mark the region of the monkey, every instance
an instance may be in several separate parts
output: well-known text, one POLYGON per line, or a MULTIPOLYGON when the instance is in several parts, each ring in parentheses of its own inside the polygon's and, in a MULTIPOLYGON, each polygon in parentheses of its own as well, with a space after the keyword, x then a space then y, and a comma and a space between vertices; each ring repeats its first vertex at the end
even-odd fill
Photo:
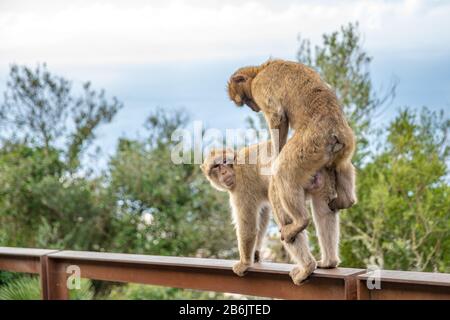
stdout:
POLYGON ((273 163, 273 174, 269 191, 269 198, 275 211, 287 211, 293 222, 282 226, 282 236, 289 241, 293 241, 296 235, 308 226, 309 222, 305 205, 305 188, 314 173, 325 167, 334 169, 336 173, 336 198, 330 200, 329 205, 331 210, 347 209, 357 202, 355 187, 355 169, 351 161, 355 148, 355 135, 346 120, 335 93, 326 82, 322 80, 319 74, 312 69, 300 63, 281 60, 269 60, 261 65, 241 68, 234 72, 227 84, 228 97, 238 106, 246 105, 256 112, 263 112, 270 131, 273 152, 278 155, 273 163), (289 126, 295 132, 287 142, 289 126))
MULTIPOLYGON (((272 149, 269 141, 246 147, 236 152, 224 149, 216 149, 211 151, 200 167, 206 177, 214 188, 220 191, 228 192, 237 235, 240 259, 233 267, 233 271, 239 276, 243 276, 251 265, 260 260, 262 243, 268 225, 270 214, 272 210, 269 197, 270 176, 261 173, 261 169, 266 166, 270 166, 271 162, 266 163, 261 161, 260 150, 267 148, 272 149), (256 163, 242 162, 237 159, 257 159, 256 163)), ((339 219, 337 211, 330 210, 328 206, 329 197, 335 197, 335 178, 333 169, 323 168, 313 176, 306 186, 306 195, 311 198, 313 218, 318 236, 321 250, 321 260, 316 262, 310 251, 306 229, 296 235, 294 241, 287 242, 282 240, 283 244, 290 256, 297 264, 290 273, 294 283, 298 285, 302 284, 317 267, 324 268, 335 268, 339 263, 338 247, 339 241, 339 219)), ((283 211, 274 212, 274 218, 279 227, 292 222, 292 218, 283 211), (275 213, 281 213, 280 217, 275 213)))

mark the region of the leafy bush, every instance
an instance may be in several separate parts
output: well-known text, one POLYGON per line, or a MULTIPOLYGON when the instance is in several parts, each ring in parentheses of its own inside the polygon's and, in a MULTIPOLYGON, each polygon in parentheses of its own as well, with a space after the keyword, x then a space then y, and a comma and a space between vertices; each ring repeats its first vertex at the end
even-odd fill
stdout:
MULTIPOLYGON (((41 299, 40 281, 38 277, 26 276, 22 276, 18 278, 0 286, 0 300, 37 300, 41 299)), ((69 295, 70 299, 75 300, 91 300, 93 297, 93 291, 91 288, 91 284, 89 280, 83 279, 81 281, 81 285, 79 290, 74 289, 69 291, 69 295)))

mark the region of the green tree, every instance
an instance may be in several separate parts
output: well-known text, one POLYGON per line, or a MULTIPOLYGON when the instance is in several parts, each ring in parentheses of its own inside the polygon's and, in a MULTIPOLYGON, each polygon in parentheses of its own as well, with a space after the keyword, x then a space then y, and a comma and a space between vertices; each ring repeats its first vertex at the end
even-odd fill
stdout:
POLYGON ((118 211, 121 218, 130 221, 126 228, 121 230, 121 234, 116 241, 127 241, 127 250, 133 252, 141 252, 166 255, 190 255, 212 257, 228 257, 237 254, 226 195, 213 190, 203 176, 197 164, 174 164, 171 159, 171 150, 174 144, 169 140, 173 130, 185 126, 187 119, 186 114, 179 110, 169 113, 160 109, 149 117, 146 126, 148 130, 148 138, 142 141, 125 139, 120 140, 116 154, 110 160, 110 175, 112 192, 120 199, 118 211))
POLYGON ((80 97, 73 92, 71 83, 63 78, 49 73, 45 64, 33 70, 27 67, 14 65, 11 67, 3 102, 0 106, 0 119, 2 143, 0 147, 0 239, 1 245, 82 249, 106 249, 110 241, 115 220, 115 199, 108 194, 101 178, 87 179, 86 170, 81 171, 80 160, 83 153, 95 137, 95 131, 101 124, 110 122, 121 105, 115 98, 111 102, 106 99, 103 90, 99 93, 91 88, 89 83, 84 83, 80 97))
POLYGON ((5 231, 0 239, 2 245, 16 246, 83 249, 88 250, 108 249, 107 245, 113 233, 111 229, 114 225, 116 201, 103 186, 101 178, 88 179, 66 175, 57 150, 25 146, 21 144, 6 144, 0 151, 0 214, 1 229, 5 231))
POLYGON ((342 214, 342 253, 345 266, 362 267, 372 263, 388 269, 449 272, 450 253, 450 187, 448 183, 448 164, 450 147, 447 138, 447 134, 450 127, 450 120, 445 118, 443 113, 431 112, 425 108, 420 113, 407 109, 402 110, 387 128, 387 138, 379 133, 378 138, 385 143, 379 145, 379 149, 373 160, 360 171, 358 177, 358 205, 342 214))
POLYGON ((81 154, 95 138, 95 130, 99 125, 110 122, 122 105, 115 97, 110 101, 106 98, 104 90, 96 91, 91 88, 90 82, 83 83, 81 95, 74 94, 71 82, 62 77, 51 74, 47 69, 46 64, 39 65, 33 70, 25 66, 11 65, 6 90, 4 94, 4 102, 0 107, 0 127, 3 138, 10 140, 14 138, 27 145, 40 147, 47 151, 52 148, 61 150, 61 155, 65 157, 65 162, 70 169, 74 170, 78 168, 81 154))

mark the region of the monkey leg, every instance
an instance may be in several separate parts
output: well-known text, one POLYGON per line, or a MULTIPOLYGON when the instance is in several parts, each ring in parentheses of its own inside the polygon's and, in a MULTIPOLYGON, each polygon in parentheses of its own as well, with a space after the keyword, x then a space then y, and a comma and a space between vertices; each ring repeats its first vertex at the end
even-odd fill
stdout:
POLYGON ((270 208, 268 207, 263 207, 260 212, 259 214, 258 229, 256 240, 254 258, 254 262, 260 262, 261 258, 261 250, 263 242, 267 229, 269 223, 270 215, 270 208))
POLYGON ((344 161, 336 166, 336 189, 337 197, 329 202, 329 208, 334 211, 342 209, 347 209, 356 204, 357 200, 355 188, 355 169, 353 165, 350 161, 344 161))
POLYGON ((272 182, 274 186, 273 189, 279 198, 284 209, 290 216, 292 223, 285 224, 281 224, 281 233, 282 239, 288 242, 292 242, 297 234, 306 228, 309 223, 309 217, 305 202, 305 189, 309 186, 314 174, 330 160, 326 147, 328 142, 323 138, 317 137, 305 130, 302 134, 296 133, 287 143, 276 160, 274 161, 272 182))
MULTIPOLYGON (((281 240, 289 243, 294 241, 297 234, 307 227, 309 222, 309 218, 307 212, 304 213, 300 221, 296 221, 294 217, 286 211, 286 206, 282 204, 281 196, 282 190, 281 192, 272 178, 271 186, 269 196, 277 222, 280 228, 281 240)), ((297 199, 299 201, 304 200, 305 197, 303 189, 299 189, 297 192, 293 192, 290 196, 297 199)))
POLYGON ((321 254, 321 260, 316 264, 320 268, 333 268, 337 267, 340 261, 339 256, 339 217, 338 213, 331 210, 328 206, 328 197, 327 192, 325 189, 325 193, 312 194, 312 205, 313 219, 318 237, 321 254))
MULTIPOLYGON (((298 233, 294 236, 292 241, 283 241, 283 244, 290 256, 298 265, 291 271, 290 275, 295 284, 299 285, 305 281, 316 268, 316 262, 309 249, 308 240, 306 230, 302 232, 298 233)), ((275 185, 272 180, 269 187, 269 198, 272 204, 272 210, 274 213, 274 217, 276 222, 281 229, 283 226, 292 224, 292 219, 284 209, 278 196, 275 185)))
POLYGON ((317 265, 315 260, 310 251, 309 246, 307 233, 306 229, 296 235, 293 242, 289 243, 285 242, 283 244, 285 248, 289 254, 292 260, 296 262, 298 266, 296 266, 291 270, 290 275, 293 281, 297 285, 301 285, 312 273, 316 268, 317 265))
POLYGON ((235 215, 236 219, 236 230, 240 257, 240 261, 233 266, 233 270, 237 275, 242 276, 247 272, 248 268, 252 265, 254 261, 256 240, 258 232, 257 210, 253 207, 254 208, 243 209, 235 215))
POLYGON ((295 239, 296 235, 304 229, 293 224, 293 220, 282 205, 279 193, 276 188, 275 183, 271 182, 269 188, 269 197, 272 207, 274 213, 274 217, 279 227, 281 235, 281 241, 285 241, 288 243, 292 243, 295 239))
MULTIPOLYGON (((282 205, 279 195, 279 193, 273 180, 271 180, 269 186, 269 199, 272 206, 272 210, 274 214, 274 218, 276 222, 280 229, 280 233, 283 226, 284 226, 292 224, 292 219, 286 211, 282 205)), ((283 241, 285 240, 282 234, 281 239, 283 241)))

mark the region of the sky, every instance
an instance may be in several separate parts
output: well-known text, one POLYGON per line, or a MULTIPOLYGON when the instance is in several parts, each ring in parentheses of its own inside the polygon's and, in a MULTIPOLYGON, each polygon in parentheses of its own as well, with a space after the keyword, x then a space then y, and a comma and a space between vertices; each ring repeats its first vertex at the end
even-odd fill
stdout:
POLYGON ((45 61, 50 71, 74 81, 75 85, 90 79, 94 88, 104 88, 108 95, 118 97, 125 105, 113 123, 99 129, 97 143, 109 154, 113 152, 118 136, 135 137, 145 119, 155 107, 170 108, 185 108, 193 120, 202 120, 206 126, 222 129, 245 127, 245 118, 252 113, 248 108, 237 109, 227 98, 225 90, 226 81, 235 69, 244 65, 262 63, 270 57, 294 60, 298 46, 297 35, 311 40, 314 45, 320 43, 322 34, 335 31, 343 24, 358 21, 364 41, 364 48, 374 59, 370 68, 375 87, 382 90, 395 78, 399 81, 396 98, 383 115, 374 120, 382 124, 392 118, 398 108, 406 105, 416 108, 425 105, 434 110, 450 109, 450 1, 426 0, 385 1, 363 0, 330 1, 326 0, 282 1, 219 0, 167 1, 42 0, 38 1, 0 0, 0 93, 4 90, 10 63, 33 65, 45 61))

